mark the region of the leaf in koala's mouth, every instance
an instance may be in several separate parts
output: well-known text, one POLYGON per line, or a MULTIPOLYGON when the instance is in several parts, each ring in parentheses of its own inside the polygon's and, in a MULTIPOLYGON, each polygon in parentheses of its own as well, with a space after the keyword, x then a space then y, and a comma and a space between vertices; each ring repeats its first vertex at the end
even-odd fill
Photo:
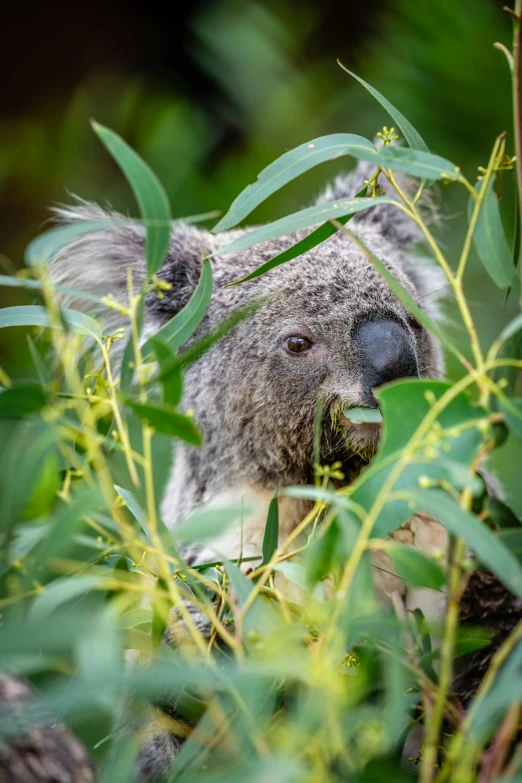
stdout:
POLYGON ((378 408, 349 408, 344 410, 344 415, 352 424, 367 424, 365 423, 377 424, 382 422, 382 416, 378 408))

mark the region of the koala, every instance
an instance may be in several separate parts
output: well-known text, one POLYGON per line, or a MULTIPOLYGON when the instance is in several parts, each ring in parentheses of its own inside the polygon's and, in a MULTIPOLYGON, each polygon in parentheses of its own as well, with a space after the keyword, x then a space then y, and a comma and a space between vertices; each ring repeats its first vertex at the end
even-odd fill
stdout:
MULTIPOLYGON (((256 300, 262 304, 185 371, 183 409, 193 411, 205 439, 200 449, 179 441, 161 508, 164 522, 171 530, 201 504, 225 505, 242 501, 251 511, 241 523, 183 551, 190 564, 206 563, 219 557, 243 558, 260 556, 268 506, 277 488, 314 483, 314 426, 320 401, 323 406, 319 455, 323 464, 341 462, 346 484, 352 481, 376 453, 380 429, 374 425, 354 425, 344 413, 351 407, 377 407, 373 390, 383 384, 405 377, 442 377, 444 360, 437 340, 416 322, 364 255, 340 232, 303 255, 241 285, 227 288, 308 234, 304 230, 240 251, 211 258, 214 287, 209 307, 192 340, 217 327, 234 312, 256 300)), ((78 237, 52 260, 50 271, 53 281, 102 296, 110 293, 121 302, 127 301, 127 269, 130 265, 136 291, 145 279, 145 229, 118 221, 111 227, 78 237)), ((435 320, 440 319, 439 300, 446 283, 439 269, 411 252, 420 237, 417 226, 392 205, 376 203, 375 207, 355 215, 348 226, 375 253, 422 308, 435 320)), ((202 273, 203 260, 245 233, 245 228, 216 235, 191 225, 174 224, 168 255, 158 275, 173 286, 162 299, 152 292, 147 295, 143 339, 152 335, 187 304, 202 273)), ((445 595, 424 589, 406 591, 400 579, 386 572, 387 558, 381 551, 375 558, 378 589, 382 595, 400 593, 407 608, 420 607, 429 620, 441 620, 445 609, 445 595)), ((166 773, 182 742, 172 734, 152 731, 139 759, 142 778, 151 781, 166 773)), ((446 531, 437 521, 418 515, 392 535, 396 539, 416 546, 428 554, 447 548, 446 531)), ((336 178, 316 203, 354 196, 371 173, 370 164, 362 163, 351 174, 336 178)), ((280 540, 284 540, 302 519, 308 508, 305 501, 279 496, 280 540)), ((122 217, 81 201, 77 206, 58 210, 59 220, 70 222, 122 217)), ((106 315, 106 331, 126 326, 114 310, 106 315)), ((85 302, 66 295, 61 304, 85 311, 85 302)))
MULTIPOLYGON (((208 310, 192 340, 217 327, 234 312, 255 300, 263 302, 247 318, 185 371, 183 408, 192 411, 205 437, 201 449, 179 442, 161 509, 164 522, 172 529, 198 505, 242 502, 252 511, 241 523, 182 553, 190 564, 205 563, 223 555, 229 558, 260 556, 268 506, 277 488, 314 483, 314 426, 320 400, 323 405, 320 446, 322 464, 341 463, 346 483, 353 480, 376 453, 380 429, 374 425, 353 425, 344 413, 350 407, 377 407, 373 391, 382 384, 405 377, 440 377, 443 372, 442 353, 436 339, 416 322, 367 259, 341 232, 308 252, 241 286, 227 287, 305 236, 305 230, 244 250, 212 258, 214 289, 208 310)), ((127 267, 131 267, 136 290, 145 279, 144 228, 118 222, 114 226, 77 238, 54 258, 50 268, 52 280, 102 296, 110 293, 121 302, 127 301, 127 267)), ((410 252, 420 237, 416 225, 392 205, 378 205, 354 216, 349 226, 386 265, 400 283, 433 319, 440 318, 438 302, 445 283, 437 267, 410 252)), ((191 225, 174 225, 168 254, 158 275, 173 286, 162 299, 152 292, 147 295, 143 340, 154 333, 186 305, 201 275, 204 259, 246 232, 244 228, 216 235, 191 225)), ((377 587, 381 594, 401 593, 409 609, 419 606, 431 620, 441 619, 445 605, 444 595, 427 590, 406 591, 399 577, 386 573, 387 559, 383 552, 376 554, 377 587)), ((163 733, 151 736, 140 757, 141 773, 147 781, 165 773, 181 742, 177 737, 163 733)), ((398 540, 416 545, 427 553, 447 548, 445 528, 433 520, 418 516, 393 534, 398 540)), ((354 196, 371 173, 369 164, 360 164, 352 174, 338 177, 319 198, 317 203, 354 196)), ((308 503, 284 496, 279 498, 280 540, 284 540, 305 515, 308 503)), ((58 211, 61 221, 99 220, 119 216, 83 202, 75 207, 58 211)), ((105 327, 108 331, 125 325, 111 310, 105 327)), ((85 302, 65 296, 63 305, 85 310, 85 302)))

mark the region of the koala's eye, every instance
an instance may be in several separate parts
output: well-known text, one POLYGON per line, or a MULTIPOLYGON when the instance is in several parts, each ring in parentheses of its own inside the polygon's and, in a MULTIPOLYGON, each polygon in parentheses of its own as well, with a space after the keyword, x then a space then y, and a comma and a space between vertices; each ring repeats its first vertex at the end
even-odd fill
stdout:
POLYGON ((309 350, 312 346, 312 342, 308 338, 301 336, 291 336, 285 339, 285 346, 288 352, 295 354, 303 353, 309 350))
POLYGON ((415 331, 420 331, 422 330, 422 326, 417 319, 416 319, 412 316, 410 316, 408 320, 409 326, 415 331))

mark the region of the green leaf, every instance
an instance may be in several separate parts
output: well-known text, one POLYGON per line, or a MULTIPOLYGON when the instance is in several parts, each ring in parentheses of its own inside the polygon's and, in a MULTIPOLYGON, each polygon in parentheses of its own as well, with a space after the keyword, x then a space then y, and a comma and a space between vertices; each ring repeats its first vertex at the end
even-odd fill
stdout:
POLYGON ((181 368, 178 368, 177 372, 166 372, 172 367, 175 358, 173 353, 167 345, 157 338, 153 337, 149 341, 154 349, 160 370, 160 374, 165 376, 161 381, 163 388, 163 402, 167 405, 177 406, 181 402, 183 391, 183 381, 181 368))
POLYGON ((241 505, 232 505, 221 507, 208 505, 198 508, 189 516, 176 525, 173 531, 174 539, 187 543, 216 538, 228 529, 231 525, 244 517, 251 510, 241 505))
POLYGON ((170 610, 172 605, 168 593, 168 586, 163 578, 159 577, 157 580, 154 592, 152 604, 152 612, 151 641, 153 650, 157 649, 162 640, 167 627, 170 610))
POLYGON ((56 494, 60 487, 61 482, 59 458, 56 449, 49 449, 39 462, 33 474, 33 484, 30 490, 27 487, 27 500, 24 506, 23 513, 24 518, 32 520, 47 514, 50 510, 56 499, 56 494))
POLYGON ((398 281, 385 265, 367 246, 360 238, 345 228, 340 229, 346 234, 368 259, 381 275, 393 292, 420 324, 437 337, 442 344, 455 355, 459 356, 459 351, 450 341, 438 326, 424 310, 422 310, 412 297, 398 281))
POLYGON ((370 423, 382 423, 382 416, 378 408, 357 408, 352 408, 344 409, 344 414, 353 424, 370 423))
POLYGON ((126 218, 109 218, 91 221, 81 221, 53 228, 36 237, 26 247, 24 259, 29 266, 48 263, 54 257, 65 247, 76 239, 93 232, 108 229, 115 225, 128 225, 136 222, 126 218))
POLYGON ((16 383, 10 387, 0 391, 0 418, 20 418, 28 414, 33 413, 41 409, 46 403, 46 398, 42 388, 39 384, 28 382, 16 383))
MULTIPOLYGON (((500 213, 499 204, 494 185, 496 181, 491 177, 479 214, 474 234, 474 242, 477 253, 485 269, 495 284, 501 289, 505 289, 513 280, 515 270, 513 264, 512 254, 509 248, 505 234, 500 213)), ((471 198, 470 203, 470 213, 472 210, 475 202, 471 198)))
POLYGON ((522 598, 522 570, 516 558, 503 544, 498 535, 494 535, 489 528, 471 513, 459 507, 451 497, 441 490, 408 490, 408 496, 415 502, 415 512, 425 511, 443 524, 450 533, 463 538, 483 564, 487 566, 514 595, 522 598))
MULTIPOLYGON (((166 344, 172 350, 176 350, 191 337, 203 319, 212 295, 213 285, 211 262, 205 258, 200 279, 195 290, 186 306, 155 333, 155 338, 166 344)), ((147 360, 153 352, 152 342, 148 339, 142 347, 143 358, 147 360)))
MULTIPOLYGON (((280 253, 245 277, 227 285, 231 286, 240 284, 255 278, 264 274, 272 269, 297 257, 312 249, 339 231, 331 222, 327 222, 296 243, 286 250, 280 253)), ((338 218, 338 222, 344 225, 352 218, 355 212, 338 218)), ((363 197, 368 189, 365 185, 355 196, 356 198, 363 197)))
MULTIPOLYGON (((24 258, 27 265, 46 264, 65 247, 76 239, 93 232, 107 230, 117 226, 144 226, 147 222, 137 219, 127 218, 123 216, 116 216, 103 219, 90 221, 82 220, 53 228, 41 234, 31 241, 26 248, 24 258)), ((195 223, 212 219, 221 215, 219 211, 206 212, 171 221, 171 226, 180 223, 195 223)), ((74 290, 65 287, 55 286, 57 290, 67 293, 74 291, 74 295, 95 301, 100 301, 96 296, 74 290)), ((39 281, 25 281, 33 284, 39 281)), ((170 220, 164 224, 166 228, 169 224, 170 220)), ((0 283, 1 284, 9 285, 9 283, 0 283)))
POLYGON ((509 528, 519 526, 522 534, 522 523, 508 506, 503 502, 497 498, 488 496, 485 500, 484 505, 484 509, 497 527, 501 529, 509 528))
POLYGON ((142 529, 145 533, 148 540, 150 540, 150 536, 146 520, 146 516, 132 492, 120 486, 115 484, 115 489, 131 513, 137 521, 142 529))
POLYGON ((333 134, 318 138, 303 144, 287 152, 273 162, 259 174, 256 182, 246 187, 234 201, 227 213, 212 230, 216 233, 234 227, 272 194, 294 179, 310 169, 326 161, 348 155, 370 161, 377 158, 377 151, 370 141, 360 136, 352 134, 333 134))
POLYGON ((496 535, 506 548, 517 558, 519 562, 522 562, 522 528, 519 522, 517 527, 501 529, 496 535))
POLYGON ((389 542, 386 545, 386 551, 390 556, 394 567, 397 572, 410 587, 427 587, 436 590, 441 590, 446 581, 445 575, 441 568, 430 558, 414 547, 399 543, 389 542))
POLYGON ((74 310, 66 309, 60 309, 59 313, 62 320, 63 326, 50 321, 48 310, 42 306, 15 306, 6 308, 0 309, 0 327, 25 326, 38 326, 56 328, 64 328, 80 334, 92 337, 98 341, 102 340, 102 332, 98 324, 90 317, 74 310))
POLYGON ((522 313, 512 319, 502 331, 499 336, 498 340, 503 342, 507 340, 513 336, 522 329, 522 313))
POLYGON ((388 113, 402 132, 411 149, 421 150, 429 152, 428 147, 418 132, 404 116, 401 112, 394 107, 383 95, 357 75, 349 70, 338 60, 338 63, 342 69, 355 79, 370 92, 370 93, 383 107, 388 113))
MULTIPOLYGON (((132 333, 130 333, 123 353, 120 374, 120 391, 124 394, 128 394, 131 389, 137 364, 134 349, 134 341, 132 333)), ((145 305, 145 296, 142 296, 138 305, 136 315, 137 328, 138 336, 141 335, 143 324, 145 305)))
POLYGON ((45 620, 59 607, 68 601, 75 599, 76 600, 85 595, 93 589, 100 588, 102 583, 100 577, 91 575, 80 575, 82 576, 68 577, 57 580, 46 586, 44 591, 33 601, 28 619, 38 620, 40 622, 45 620))
POLYGON ((304 567, 300 563, 286 562, 282 562, 274 564, 274 571, 282 573, 284 577, 305 591, 307 587, 307 575, 304 567))
POLYGON ((221 255, 226 253, 245 249, 259 243, 305 228, 312 226, 327 219, 341 217, 383 204, 398 204, 392 197, 381 196, 377 198, 357 198, 341 199, 316 205, 302 210, 248 232, 224 247, 213 253, 210 257, 221 255))
POLYGON ((161 267, 169 248, 171 229, 171 212, 167 195, 162 185, 154 173, 127 143, 111 130, 93 121, 93 128, 124 173, 133 191, 139 206, 141 215, 146 225, 146 266, 148 274, 152 275, 161 267))
POLYGON ((409 148, 392 146, 384 146, 379 152, 378 163, 382 168, 386 168, 413 176, 433 180, 445 180, 458 181, 461 177, 459 169, 451 162, 439 156, 423 151, 409 148))
MULTIPOLYGON (((33 291, 34 290, 39 292, 43 290, 43 283, 39 280, 28 279, 11 276, 0 275, 0 286, 20 288, 33 291)), ((89 301, 99 304, 103 304, 101 298, 91 294, 70 287, 55 284, 52 288, 56 291, 79 299, 83 299, 89 301)))
POLYGON ((522 398, 511 398, 503 397, 499 399, 499 407, 505 417, 506 423, 512 431, 518 438, 522 439, 522 398))
POLYGON ((279 512, 278 495, 276 491, 269 505, 263 540, 262 547, 263 560, 261 564, 264 565, 269 562, 278 545, 279 531, 279 512))
POLYGON ((192 418, 186 415, 173 410, 170 406, 138 403, 127 399, 126 404, 130 406, 139 418, 145 421, 157 432, 177 437, 191 444, 198 446, 202 444, 202 434, 192 418))

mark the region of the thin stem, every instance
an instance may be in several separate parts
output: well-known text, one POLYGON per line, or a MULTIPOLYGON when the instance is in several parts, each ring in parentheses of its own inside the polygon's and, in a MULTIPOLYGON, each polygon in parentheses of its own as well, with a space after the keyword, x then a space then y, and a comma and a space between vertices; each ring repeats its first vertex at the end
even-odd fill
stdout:
POLYGON ((487 193, 488 186, 499 159, 502 155, 502 151, 505 146, 505 133, 501 133, 496 139, 489 159, 487 169, 481 184, 481 188, 478 194, 469 224, 464 244, 459 261, 455 278, 456 282, 460 282, 463 277, 480 211, 487 193))
MULTIPOLYGON (((521 103, 522 99, 521 84, 521 40, 522 18, 522 0, 515 0, 515 5, 513 17, 513 54, 512 87, 513 115, 516 164, 516 170, 518 194, 519 225, 522 227, 522 108, 521 103)), ((519 271, 522 283, 522 258, 519 258, 519 271)), ((522 309, 522 284, 521 287, 521 296, 520 305, 522 309)))
POLYGON ((458 538, 455 543, 449 579, 448 605, 444 630, 444 637, 441 650, 439 682, 433 707, 427 724, 420 779, 422 783, 431 783, 437 763, 438 756, 439 738, 447 696, 453 675, 453 657, 458 625, 461 591, 461 565, 466 549, 466 545, 463 539, 458 538))

